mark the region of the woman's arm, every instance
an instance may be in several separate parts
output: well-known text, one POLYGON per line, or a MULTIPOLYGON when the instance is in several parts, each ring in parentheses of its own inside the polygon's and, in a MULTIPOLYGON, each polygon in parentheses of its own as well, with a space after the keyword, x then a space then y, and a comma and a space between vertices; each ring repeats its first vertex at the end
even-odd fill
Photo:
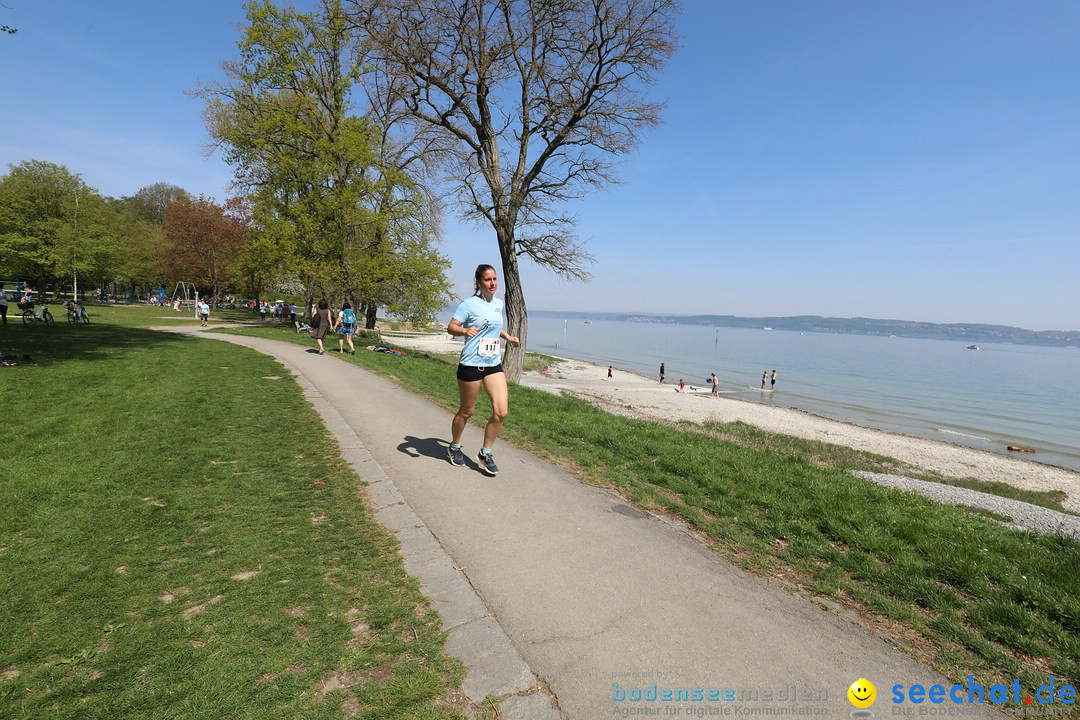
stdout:
POLYGON ((479 333, 479 328, 472 326, 467 328, 462 325, 460 321, 455 318, 452 318, 446 329, 451 336, 456 336, 473 337, 479 333))
POLYGON ((500 332, 500 336, 506 340, 507 342, 516 347, 520 345, 519 339, 515 336, 510 335, 504 330, 500 332))

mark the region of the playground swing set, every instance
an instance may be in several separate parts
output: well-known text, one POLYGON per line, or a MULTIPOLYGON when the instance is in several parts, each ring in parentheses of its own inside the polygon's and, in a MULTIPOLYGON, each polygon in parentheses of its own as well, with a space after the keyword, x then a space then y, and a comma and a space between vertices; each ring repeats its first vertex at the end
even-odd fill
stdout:
POLYGON ((195 318, 198 319, 199 315, 198 311, 199 295, 194 283, 185 281, 181 281, 176 284, 172 296, 174 310, 179 311, 181 307, 190 307, 195 318))

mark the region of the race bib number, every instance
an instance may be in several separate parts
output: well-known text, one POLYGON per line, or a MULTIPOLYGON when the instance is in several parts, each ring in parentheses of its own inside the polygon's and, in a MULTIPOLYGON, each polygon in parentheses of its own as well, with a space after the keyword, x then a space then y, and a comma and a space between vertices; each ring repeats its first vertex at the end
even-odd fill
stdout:
POLYGON ((500 338, 481 338, 479 343, 478 356, 486 358, 499 357, 500 338))

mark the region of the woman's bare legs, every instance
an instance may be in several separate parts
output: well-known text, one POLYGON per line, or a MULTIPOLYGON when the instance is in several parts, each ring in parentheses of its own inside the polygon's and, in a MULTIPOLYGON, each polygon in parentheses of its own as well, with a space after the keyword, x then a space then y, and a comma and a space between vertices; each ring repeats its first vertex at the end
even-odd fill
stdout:
POLYGON ((483 448, 491 450, 497 438, 503 424, 508 414, 508 390, 505 373, 500 372, 486 376, 483 380, 484 389, 491 401, 492 407, 492 414, 485 428, 483 448))
POLYGON ((491 401, 492 407, 492 414, 485 427, 483 448, 492 449, 508 412, 508 390, 504 372, 485 376, 482 381, 466 381, 458 380, 460 401, 459 408, 452 421, 452 443, 459 444, 468 421, 474 413, 479 391, 482 384, 491 401))
POLYGON ((452 421, 452 443, 456 445, 460 443, 464 430, 469 419, 473 415, 481 383, 480 381, 466 381, 458 380, 459 394, 460 399, 459 408, 452 421))

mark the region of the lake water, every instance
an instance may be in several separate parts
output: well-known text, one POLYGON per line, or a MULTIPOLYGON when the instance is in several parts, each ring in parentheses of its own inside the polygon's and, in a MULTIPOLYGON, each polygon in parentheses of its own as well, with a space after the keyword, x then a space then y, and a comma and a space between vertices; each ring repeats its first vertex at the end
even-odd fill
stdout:
POLYGON ((1021 445, 1037 448, 1037 455, 1023 457, 1080 471, 1080 349, 1030 346, 981 344, 979 350, 968 350, 965 342, 888 337, 775 331, 593 319, 589 324, 579 318, 566 320, 556 313, 533 312, 529 316, 528 350, 584 360, 657 378, 660 363, 665 362, 667 382, 703 385, 709 373, 716 372, 722 389, 736 390, 741 399, 790 407, 861 425, 1005 453, 1004 445, 1021 445), (760 392, 761 373, 777 369, 777 392, 760 392))

